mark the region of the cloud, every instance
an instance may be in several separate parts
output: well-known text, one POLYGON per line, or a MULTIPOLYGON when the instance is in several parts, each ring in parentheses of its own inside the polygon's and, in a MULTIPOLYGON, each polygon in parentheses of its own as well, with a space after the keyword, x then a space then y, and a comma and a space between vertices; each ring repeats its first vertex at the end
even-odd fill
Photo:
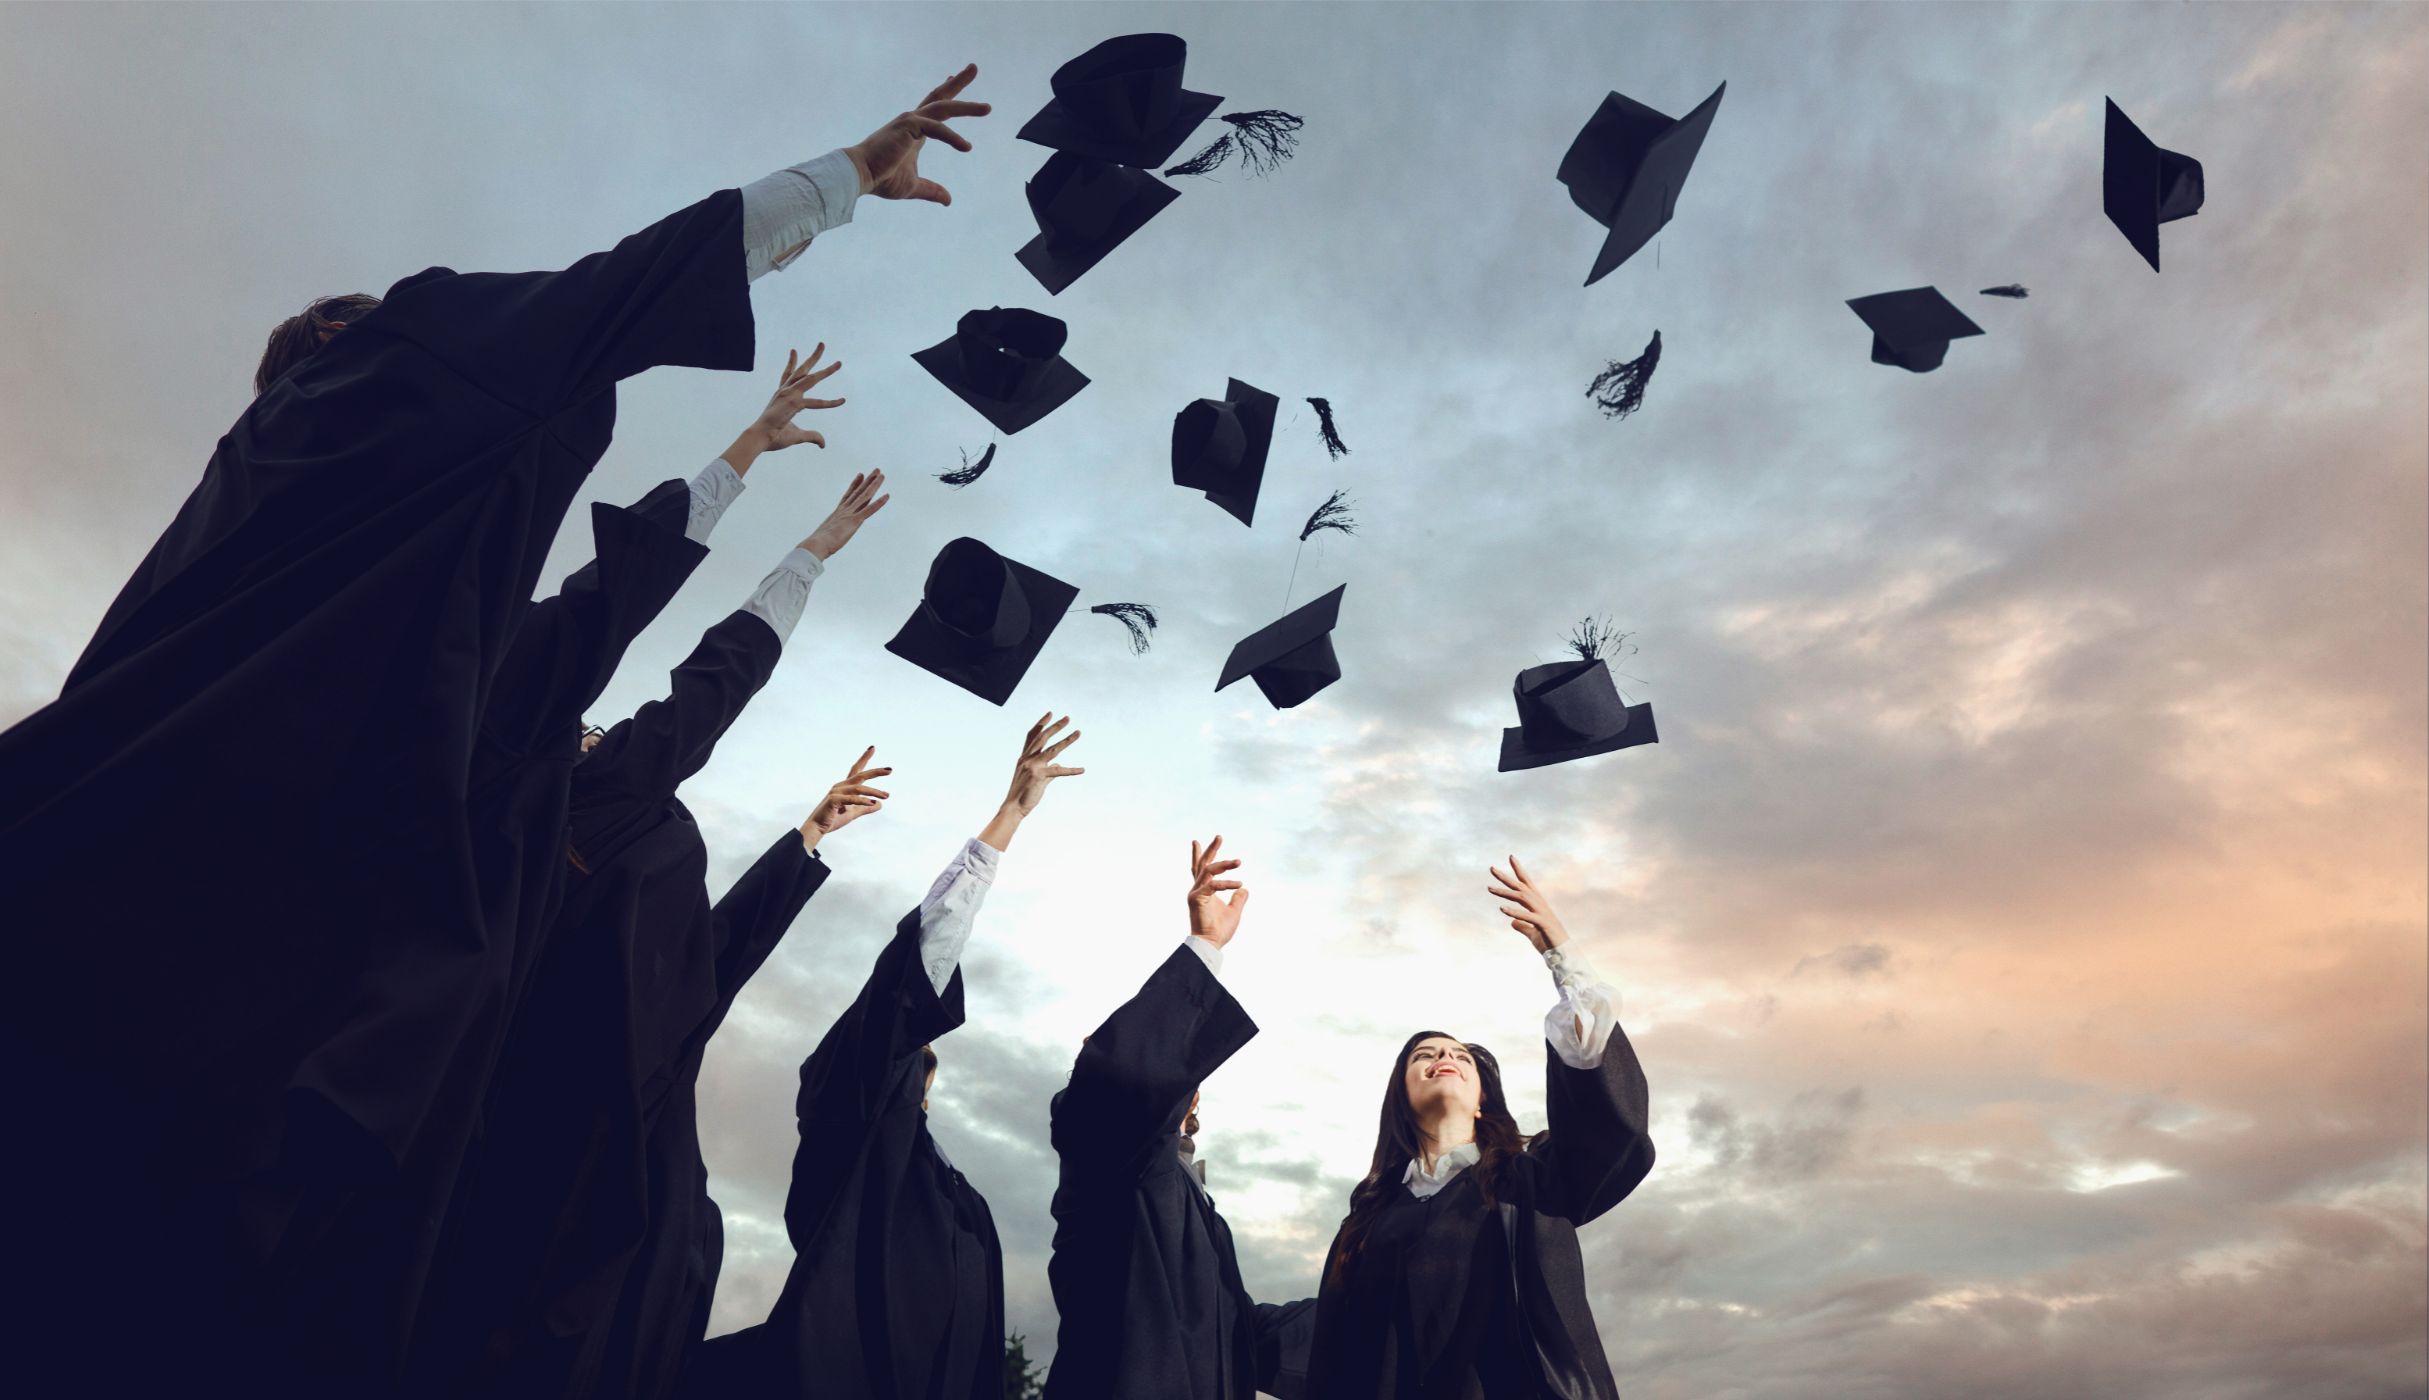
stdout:
MULTIPOLYGON (((1101 12, 954 6, 669 13, 300 11, 269 37, 204 11, 0 9, 0 99, 26 157, 0 174, 0 413, 12 426, 0 470, 0 721, 41 702, 236 410, 261 330, 302 297, 428 266, 533 266, 866 130, 967 56, 999 109, 971 156, 940 157, 954 208, 864 205, 797 268, 754 288, 764 350, 826 338, 847 363, 827 454, 764 459, 686 594, 633 650, 601 713, 628 709, 832 502, 837 472, 884 464, 903 486, 826 575, 777 675, 688 794, 726 881, 871 742, 898 768, 887 813, 834 838, 835 876, 736 1008, 703 1076, 703 1136, 729 1239, 716 1328, 762 1315, 791 1260, 781 1225, 796 1069, 938 866, 994 807, 1020 730, 1045 706, 1081 709, 1086 765, 1019 834, 966 960, 971 1023, 942 1043, 935 1131, 996 1212, 1015 1328, 1052 1353, 1045 1107, 1077 1043, 1177 941, 1182 848, 1220 830, 1257 895, 1223 975, 1263 1031, 1209 1083, 1204 1155, 1259 1297, 1304 1294, 1369 1153, 1376 1083, 1406 1031, 1437 1023, 1497 1046, 1522 1122, 1546 1122, 1530 1059, 1551 983, 1486 903, 1484 865, 1517 850, 1546 883, 1647 1065, 1661 1166, 1583 1239, 1597 1322, 1631 1398, 1931 1395, 2383 1398, 2429 1385, 2424 1330, 2429 714, 2429 23, 2415 7, 1782 8, 1440 7, 1183 8, 1193 85, 1309 118, 1300 156, 1268 178, 1203 181, 1069 292, 1048 300, 1010 262, 1038 152, 1011 139, 1056 65, 1104 35, 1101 12), (992 710, 882 653, 941 543, 961 533, 1166 620, 1143 658, 1103 618, 1073 618, 1005 709, 992 710), (1598 235, 1549 172, 1605 90, 1680 113, 1725 77, 1729 95, 1659 246, 1593 290, 1578 286, 1598 235), (974 304, 1051 309, 1092 385, 959 493, 924 480, 988 434, 906 362, 974 304), (1492 771, 1512 678, 1591 612, 1635 633, 1625 688, 1658 709, 1661 743, 1523 774, 1492 771), (1287 400, 1255 530, 1168 483, 1170 415, 1235 373, 1287 400), (2107 95, 2208 172, 2210 204, 2168 230, 2155 277, 2099 214, 2099 112, 2107 95), (1233 641, 1343 581, 1342 682, 1289 713, 1211 684, 1233 641), (1934 282, 1987 328, 1923 377, 1872 365, 1845 297, 1934 282), (1660 329, 1666 354, 1641 413, 1608 423, 1583 398, 1592 371, 1660 329), (1356 495, 1358 536, 1289 537, 1334 488, 1356 495), (1353 455, 1324 456, 1304 395, 1330 397, 1353 455), (668 98, 667 72, 717 73, 713 99, 668 98), (128 212, 126 191, 179 213, 174 238, 128 212), (2032 299, 1984 303, 1970 289, 2014 280, 2032 299)), ((598 497, 695 469, 765 398, 761 381, 668 370, 628 384, 598 497)))

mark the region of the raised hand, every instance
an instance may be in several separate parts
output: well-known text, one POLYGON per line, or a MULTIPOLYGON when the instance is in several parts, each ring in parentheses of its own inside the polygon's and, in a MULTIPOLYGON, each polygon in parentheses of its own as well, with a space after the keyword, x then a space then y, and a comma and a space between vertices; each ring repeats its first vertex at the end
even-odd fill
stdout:
POLYGON ((977 67, 972 63, 930 92, 916 108, 900 114, 859 143, 845 149, 860 174, 861 192, 888 199, 918 199, 949 206, 951 194, 940 184, 919 174, 916 161, 927 138, 933 137, 959 151, 971 151, 971 142, 945 124, 950 118, 987 115, 992 109, 988 103, 956 100, 959 93, 976 77, 977 67))
POLYGON ((795 351, 788 351, 788 360, 778 388, 752 429, 765 439, 768 450, 773 451, 806 442, 824 448, 826 439, 819 432, 797 426, 794 420, 804 411, 829 409, 845 404, 845 398, 811 398, 809 391, 842 367, 839 360, 820 367, 817 363, 826 348, 821 341, 803 362, 795 351))
POLYGON ((1059 778, 1084 774, 1085 768, 1060 766, 1054 760, 1082 735, 1077 729, 1057 740, 1055 736, 1069 721, 1068 715, 1057 719, 1050 712, 1030 727, 1003 803, 979 839, 1001 851, 1023 820, 1037 808, 1050 784, 1059 778))
POLYGON ((806 848, 814 849, 823 837, 862 817, 881 810, 890 793, 869 785, 871 780, 892 773, 892 768, 871 766, 875 749, 867 748, 843 780, 833 785, 800 828, 806 848))
POLYGON ((1237 881, 1219 878, 1242 864, 1241 860, 1217 860, 1223 838, 1219 834, 1202 849, 1193 839, 1191 861, 1193 884, 1187 897, 1191 936, 1203 937, 1219 947, 1227 945, 1234 935, 1251 893, 1237 881), (1226 898, 1222 892, 1233 891, 1226 898))
POLYGON ((861 525, 887 504, 891 496, 878 494, 885 481, 882 469, 865 474, 855 474, 834 511, 798 546, 824 561, 842 549, 853 537, 861 525))
POLYGON ((1506 902, 1499 908, 1501 913, 1510 917, 1512 927, 1524 935, 1538 952, 1560 947, 1569 940, 1569 935, 1549 900, 1527 875, 1518 859, 1513 855, 1508 858, 1509 873, 1497 866, 1489 867, 1496 884, 1488 887, 1489 893, 1506 902))

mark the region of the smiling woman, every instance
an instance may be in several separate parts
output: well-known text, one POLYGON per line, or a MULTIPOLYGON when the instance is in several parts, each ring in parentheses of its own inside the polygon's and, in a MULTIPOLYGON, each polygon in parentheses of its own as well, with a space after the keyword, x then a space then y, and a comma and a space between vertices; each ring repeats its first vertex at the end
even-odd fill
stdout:
POLYGON ((1347 1397, 1616 1397, 1617 1391, 1588 1307, 1576 1228, 1616 1206, 1648 1175, 1655 1155, 1647 1130, 1647 1089, 1640 1065, 1613 1015, 1614 997, 1568 949, 1568 933, 1515 857, 1490 890, 1552 970, 1561 997, 1545 1020, 1551 1129, 1528 1138, 1509 1110, 1497 1059, 1486 1048, 1438 1031, 1421 1031, 1404 1043, 1383 1097, 1376 1147, 1326 1262, 1308 1370, 1309 1396, 1347 1397))

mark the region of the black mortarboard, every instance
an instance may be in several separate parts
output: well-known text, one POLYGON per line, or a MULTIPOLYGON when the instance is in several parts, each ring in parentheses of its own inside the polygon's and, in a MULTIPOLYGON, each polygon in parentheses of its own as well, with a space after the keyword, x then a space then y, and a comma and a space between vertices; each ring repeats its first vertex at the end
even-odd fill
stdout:
POLYGON ((1065 151, 1056 151, 1027 183, 1027 198, 1042 232, 1017 251, 1016 258, 1054 295, 1066 288, 1178 197, 1180 192, 1146 171, 1065 151))
POLYGON ((918 609, 887 644, 885 649, 997 705, 1004 704, 1080 591, 1038 570, 1000 555, 981 542, 964 536, 945 544, 931 565, 918 609))
POLYGON ((1524 669, 1513 684, 1520 725, 1503 730, 1498 772, 1526 769, 1570 761, 1658 740, 1650 702, 1628 705, 1619 693, 1606 661, 1572 659, 1524 669))
POLYGON ((1691 112, 1676 121, 1613 90, 1569 146, 1556 173, 1577 206, 1607 228, 1608 233, 1585 282, 1592 286, 1652 239, 1673 216, 1676 201, 1725 91, 1725 82, 1691 112))
POLYGON ((2205 191, 2202 164, 2192 157, 2156 146, 2110 99, 2106 103, 2102 205, 2110 220, 2156 272, 2161 267, 2158 225, 2197 214, 2204 200, 2205 191))
POLYGON ((960 318, 954 335, 911 356, 1006 435, 1019 432, 1066 402, 1090 382, 1086 376, 1060 356, 1068 331, 1062 320, 1030 310, 998 308, 971 311, 960 318))
POLYGON ((1215 690, 1220 691, 1247 675, 1277 709, 1287 709, 1299 705, 1340 678, 1340 669, 1331 644, 1331 633, 1337 624, 1340 601, 1346 588, 1345 583, 1239 642, 1231 652, 1215 690))
POLYGON ((1228 380, 1225 399, 1198 399, 1176 414, 1172 437, 1171 460, 1174 484, 1197 491, 1248 526, 1252 521, 1270 448, 1279 398, 1234 378, 1228 380))
POLYGON ((1926 286, 1850 299, 1847 304, 1874 332, 1871 354, 1873 363, 1898 366, 1919 373, 1939 367, 1951 340, 1983 334, 1982 330, 1934 287, 1926 286))
POLYGON ((1054 97, 1017 132, 1019 139, 1129 166, 1160 167, 1223 99, 1216 95, 1190 91, 1180 86, 1188 47, 1180 36, 1156 33, 1121 36, 1103 42, 1057 69, 1051 80, 1054 97))

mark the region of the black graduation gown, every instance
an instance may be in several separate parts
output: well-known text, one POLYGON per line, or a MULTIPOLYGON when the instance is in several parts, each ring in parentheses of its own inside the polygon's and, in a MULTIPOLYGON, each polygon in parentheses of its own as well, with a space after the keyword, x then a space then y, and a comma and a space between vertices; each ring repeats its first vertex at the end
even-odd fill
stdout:
POLYGON ((1313 1299, 1280 1306, 1253 1303, 1241 1282, 1229 1228, 1208 1194, 1179 1158, 1179 1130, 1197 1085, 1257 1033, 1252 1021, 1195 953, 1182 946, 1086 1042, 1050 1115, 1061 1175, 1051 1208, 1056 1223, 1049 1277, 1060 1319, 1058 1345, 1045 1390, 1048 1400, 1247 1400, 1256 1390, 1292 1394, 1312 1321, 1313 1299))
POLYGON ((490 1091, 479 1155, 449 1216, 447 1244, 417 1343, 416 1372, 452 1391, 535 1397, 561 1393, 585 1332, 603 1325, 649 1221, 642 1153, 684 1047, 720 1002, 714 954, 722 942, 706 890, 707 848, 674 789, 706 764, 716 742, 773 672, 782 644, 763 618, 740 610, 712 628, 672 676, 671 692, 615 726, 572 770, 569 888, 515 1015, 490 1091))
POLYGON ((517 931, 489 925, 497 887, 484 868, 474 791, 476 740, 499 667, 564 510, 611 436, 617 380, 659 364, 747 369, 753 346, 737 191, 723 191, 557 273, 461 275, 436 267, 394 285, 383 303, 256 399, 221 440, 202 480, 114 603, 59 699, 0 736, 0 865, 20 983, 43 991, 13 1028, 46 1067, 19 1105, 48 1138, 77 1148, 26 1162, 44 1206, 15 1244, 19 1275, 43 1280, 27 1326, 84 1358, 97 1387, 200 1374, 237 1385, 290 1351, 289 1300, 318 1290, 320 1227, 337 1203, 399 1178, 430 1136, 455 1136, 475 1105, 517 931), (146 1343, 127 1346, 123 1330, 140 1316, 146 1343))
POLYGON ((1576 1229, 1617 1205, 1647 1176, 1654 1162, 1643 1070, 1623 1031, 1615 1029, 1598 1069, 1572 1070, 1547 1047, 1549 1129, 1504 1164, 1493 1202, 1486 1202, 1471 1167, 1423 1202, 1401 1189, 1388 1198, 1356 1258, 1336 1275, 1336 1257, 1328 1256, 1305 1392, 1307 1400, 1616 1400, 1618 1392, 1591 1316, 1576 1229))
POLYGON ((683 1368, 705 1335, 723 1250, 720 1209, 707 1193, 707 1169, 700 1153, 696 1086, 706 1047, 744 985, 773 951, 793 919, 829 874, 822 859, 803 850, 797 830, 783 835, 717 907, 711 968, 717 1000, 678 1049, 664 1097, 642 1149, 647 1228, 636 1254, 622 1271, 608 1326, 585 1332, 567 1390, 599 1400, 664 1400, 674 1394, 683 1368))
POLYGON ((987 1203, 936 1149, 922 1105, 924 1069, 921 1047, 963 1024, 963 983, 958 969, 940 997, 919 958, 920 914, 916 908, 901 921, 861 992, 802 1066, 797 1111, 800 1135, 785 1217, 797 1258, 768 1320, 700 1347, 683 1390, 699 1400, 1001 1400, 1004 1310, 1001 1248, 987 1203))
MULTIPOLYGON (((683 533, 689 494, 684 482, 668 480, 630 508, 592 506, 597 556, 526 613, 502 661, 475 747, 470 807, 486 928, 516 935, 503 983, 467 986, 460 993, 470 1006, 448 999, 392 1008, 387 1020, 436 1022, 451 1013, 472 1009, 453 1072, 460 1081, 485 1080, 518 998, 523 973, 547 936, 565 882, 568 778, 578 752, 577 718, 606 686, 630 641, 659 613, 707 552, 683 533)), ((313 1256, 300 1271, 311 1283, 292 1298, 285 1351, 314 1387, 367 1383, 394 1373, 400 1353, 425 1324, 428 1272, 445 1221, 458 1217, 456 1191, 479 1120, 429 1123, 396 1173, 331 1206, 313 1256)), ((395 1036, 393 1029, 376 1021, 366 1039, 395 1036)))

